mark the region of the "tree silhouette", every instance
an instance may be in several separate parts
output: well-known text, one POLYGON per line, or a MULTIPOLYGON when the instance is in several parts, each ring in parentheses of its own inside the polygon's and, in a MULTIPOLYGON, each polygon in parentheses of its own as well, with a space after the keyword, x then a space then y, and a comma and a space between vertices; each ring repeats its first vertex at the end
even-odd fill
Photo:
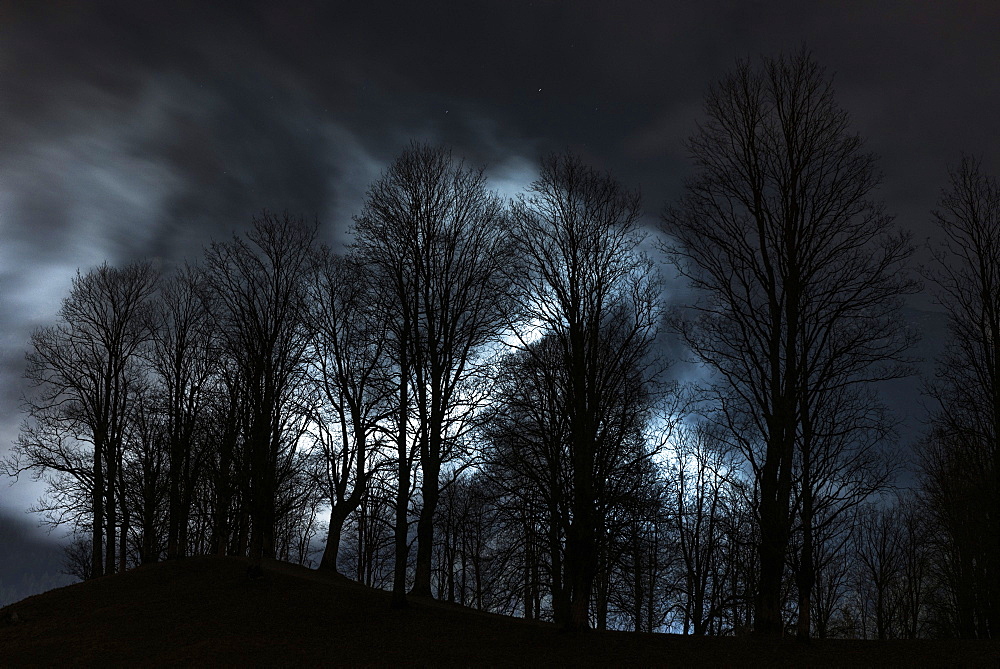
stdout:
MULTIPOLYGON (((474 356, 482 346, 498 339, 507 320, 507 292, 501 271, 514 261, 502 227, 503 209, 500 199, 487 190, 483 171, 467 168, 445 149, 414 145, 397 158, 382 177, 369 188, 363 212, 356 219, 356 248, 363 262, 375 265, 387 280, 392 300, 386 304, 397 334, 401 392, 397 439, 403 442, 407 401, 402 385, 412 382, 413 403, 419 425, 417 443, 421 473, 421 507, 417 530, 417 559, 413 593, 430 597, 434 522, 441 468, 455 446, 450 426, 466 412, 459 390, 464 380, 475 371, 474 356)), ((399 464, 401 491, 407 475, 399 464)), ((398 455, 401 464, 407 450, 400 445, 398 455)), ((396 532, 405 531, 401 522, 396 532)))
POLYGON ((204 449, 197 449, 197 429, 205 411, 215 372, 217 340, 213 327, 213 321, 204 303, 205 277, 199 270, 185 265, 162 286, 156 306, 158 313, 150 357, 152 372, 158 380, 166 425, 168 480, 168 527, 166 554, 168 559, 183 557, 186 553, 188 521, 194 490, 205 456, 204 449))
POLYGON ((546 449, 565 448, 566 452, 552 461, 564 478, 566 513, 564 583, 566 602, 556 606, 557 621, 574 629, 588 628, 591 597, 599 561, 599 537, 604 527, 608 488, 620 456, 640 427, 652 377, 648 358, 656 324, 658 286, 649 261, 638 252, 639 197, 612 178, 590 169, 574 156, 552 156, 543 161, 540 176, 514 205, 511 234, 524 267, 507 275, 520 300, 519 310, 542 336, 542 345, 531 345, 522 337, 522 350, 541 377, 532 392, 543 393, 557 403, 540 445, 546 449))
MULTIPOLYGON (((841 395, 906 372, 898 363, 911 340, 899 326, 900 297, 916 288, 905 276, 904 264, 912 252, 907 236, 893 231, 891 220, 870 197, 878 182, 874 156, 862 152, 862 141, 848 131, 849 117, 834 101, 831 82, 808 53, 763 60, 758 69, 745 61, 710 91, 706 103, 707 121, 688 144, 698 170, 679 205, 664 212, 663 231, 675 240, 666 247, 678 270, 704 298, 693 306, 694 318, 678 321, 677 328, 694 354, 718 373, 713 391, 737 445, 745 455, 760 491, 757 507, 759 584, 755 608, 755 632, 773 637, 782 633, 781 585, 793 523, 793 490, 800 485, 804 551, 810 553, 815 482, 814 468, 826 441, 871 428, 871 418, 862 412, 838 421, 833 419, 841 395), (819 429, 820 424, 837 425, 833 431, 819 429)), ((800 637, 809 637, 811 568, 798 575, 800 637)), ((813 556, 803 555, 801 565, 813 565, 813 556)))
POLYGON ((324 569, 337 569, 337 557, 344 524, 348 516, 359 508, 381 458, 373 446, 379 435, 379 424, 392 415, 390 378, 386 370, 391 364, 387 351, 389 343, 383 306, 378 303, 380 297, 373 284, 374 278, 364 267, 351 258, 324 253, 312 290, 311 324, 314 335, 314 378, 318 393, 312 420, 316 427, 316 437, 323 465, 317 480, 331 506, 326 547, 320 565, 324 569))
POLYGON ((950 548, 958 558, 951 568, 961 636, 995 636, 1000 624, 1000 529, 995 521, 1000 515, 1000 186, 983 169, 979 160, 965 155, 957 169, 950 171, 950 184, 942 195, 934 217, 945 238, 934 250, 936 267, 926 273, 938 286, 940 302, 947 311, 950 339, 937 365, 935 377, 928 385, 928 393, 937 405, 923 453, 924 486, 935 518, 949 538, 950 548))
POLYGON ((725 563, 727 543, 725 517, 732 492, 726 482, 735 467, 710 425, 701 424, 679 433, 667 453, 671 460, 670 521, 674 528, 679 554, 683 568, 680 591, 684 616, 683 627, 685 634, 689 628, 697 635, 705 635, 714 620, 721 616, 723 608, 731 603, 724 574, 733 568, 725 563))
POLYGON ((91 577, 115 573, 118 514, 121 504, 118 496, 124 433, 136 382, 137 352, 150 338, 149 301, 155 290, 157 276, 149 264, 132 264, 119 269, 105 264, 85 274, 78 274, 60 311, 57 325, 37 329, 33 334, 26 375, 36 390, 24 399, 27 417, 6 468, 13 473, 33 469, 39 477, 47 469, 66 476, 50 481, 53 494, 67 502, 82 503, 81 492, 88 497, 91 528, 91 577), (72 488, 67 499, 66 483, 72 488))
POLYGON ((250 554, 251 558, 274 557, 275 505, 280 482, 279 472, 296 445, 288 432, 294 430, 292 404, 303 382, 309 338, 306 315, 306 290, 314 252, 315 227, 287 215, 277 216, 265 212, 253 221, 253 228, 244 238, 235 237, 229 242, 214 242, 206 252, 205 265, 211 300, 210 306, 224 355, 231 360, 242 386, 240 397, 246 416, 243 426, 250 487, 250 554))

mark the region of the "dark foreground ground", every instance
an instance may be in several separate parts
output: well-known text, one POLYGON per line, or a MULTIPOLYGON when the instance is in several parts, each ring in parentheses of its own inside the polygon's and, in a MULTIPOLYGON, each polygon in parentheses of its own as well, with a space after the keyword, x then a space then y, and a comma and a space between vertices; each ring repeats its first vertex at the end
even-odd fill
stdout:
POLYGON ((367 589, 344 579, 278 562, 265 563, 260 579, 248 578, 247 562, 239 559, 202 557, 150 566, 40 594, 0 610, 0 666, 114 665, 119 666, 257 665, 592 666, 1000 666, 1000 642, 904 642, 822 641, 808 645, 729 638, 702 638, 609 632, 572 636, 548 625, 480 613, 431 601, 414 601, 406 611, 390 611, 387 593, 367 589))

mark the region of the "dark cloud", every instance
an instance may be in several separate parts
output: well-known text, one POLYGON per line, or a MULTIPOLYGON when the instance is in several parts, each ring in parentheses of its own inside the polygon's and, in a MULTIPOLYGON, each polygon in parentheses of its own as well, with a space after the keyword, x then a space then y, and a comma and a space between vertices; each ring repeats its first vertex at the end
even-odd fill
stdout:
POLYGON ((35 594, 72 583, 77 579, 62 573, 65 559, 62 549, 52 542, 39 537, 33 523, 21 513, 12 512, 0 507, 0 593, 0 608, 35 594))
MULTIPOLYGON (((980 2, 749 2, 702 0, 690 2, 502 1, 472 2, 172 3, 131 1, 7 3, 0 10, 0 204, 0 331, 3 335, 0 353, 0 456, 16 435, 23 355, 31 328, 52 320, 77 268, 137 258, 155 258, 164 263, 198 256, 206 242, 243 228, 262 207, 319 217, 329 240, 342 242, 367 185, 410 139, 446 143, 475 163, 488 163, 495 186, 511 195, 531 180, 540 154, 569 148, 643 192, 649 225, 665 202, 679 195, 688 167, 683 140, 695 129, 705 91, 741 57, 809 47, 835 77, 838 98, 881 159, 887 208, 920 239, 930 235, 928 212, 960 150, 979 152, 994 169, 998 145, 992 122, 1000 115, 1000 41, 994 39, 1000 5, 980 2)), ((0 488, 5 507, 24 508, 38 496, 38 487, 0 488)))

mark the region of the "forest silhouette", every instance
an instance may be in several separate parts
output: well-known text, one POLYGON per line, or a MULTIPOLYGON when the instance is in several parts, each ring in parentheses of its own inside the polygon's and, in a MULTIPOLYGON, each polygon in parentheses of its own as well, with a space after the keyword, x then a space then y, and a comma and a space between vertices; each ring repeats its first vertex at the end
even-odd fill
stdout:
MULTIPOLYGON (((454 615, 473 628, 485 619, 430 603, 433 599, 538 623, 524 628, 504 619, 503 643, 559 628, 727 636, 878 639, 995 638, 1000 623, 1000 188, 971 156, 955 167, 933 217, 942 233, 933 265, 920 270, 948 315, 950 340, 934 377, 923 382, 931 412, 917 452, 916 486, 903 490, 896 418, 884 402, 885 382, 913 375, 915 333, 902 315, 906 297, 921 291, 912 241, 877 201, 878 166, 835 98, 831 79, 809 53, 739 62, 706 96, 706 120, 687 144, 695 170, 681 198, 663 209, 657 231, 642 227, 640 194, 568 152, 543 158, 536 180, 510 201, 491 191, 483 168, 467 164, 443 147, 413 143, 370 185, 343 254, 322 246, 320 224, 289 213, 261 212, 246 233, 213 242, 198 260, 161 274, 145 261, 78 272, 55 324, 35 330, 28 353, 25 422, 3 471, 45 479, 44 522, 73 528, 66 569, 88 583, 5 608, 13 635, 54 614, 43 607, 129 588, 211 587, 209 571, 228 581, 214 604, 240 590, 267 610, 285 585, 305 600, 330 587, 331 607, 385 607, 365 620, 439 620, 454 615), (706 373, 699 383, 677 384, 662 350, 663 337, 674 337, 706 373), (685 305, 665 294, 667 270, 692 289, 685 305), (313 575, 274 560, 318 568, 313 575)), ((593 635, 639 662, 695 648, 593 635)), ((562 661, 568 652, 552 634, 533 640, 562 661)), ((787 649, 771 661, 825 661, 787 649)), ((746 646, 733 645, 714 661, 738 661, 746 646)), ((386 629, 405 648, 414 631, 386 629)), ((200 621, 188 602, 174 613, 200 621)))

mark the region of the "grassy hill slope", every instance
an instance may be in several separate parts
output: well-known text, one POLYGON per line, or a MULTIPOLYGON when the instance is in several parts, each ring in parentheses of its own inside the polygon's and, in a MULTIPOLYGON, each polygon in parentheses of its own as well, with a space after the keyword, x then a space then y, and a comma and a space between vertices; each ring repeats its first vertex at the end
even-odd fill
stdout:
POLYGON ((439 665, 694 666, 911 665, 915 666, 1000 665, 1000 642, 903 642, 823 641, 809 645, 728 638, 702 638, 610 632, 573 636, 553 626, 475 612, 453 605, 418 599, 406 611, 390 611, 388 594, 297 566, 275 562, 266 563, 259 578, 248 577, 248 562, 239 559, 202 557, 178 562, 157 564, 38 595, 0 610, 0 665, 256 665, 439 665))

